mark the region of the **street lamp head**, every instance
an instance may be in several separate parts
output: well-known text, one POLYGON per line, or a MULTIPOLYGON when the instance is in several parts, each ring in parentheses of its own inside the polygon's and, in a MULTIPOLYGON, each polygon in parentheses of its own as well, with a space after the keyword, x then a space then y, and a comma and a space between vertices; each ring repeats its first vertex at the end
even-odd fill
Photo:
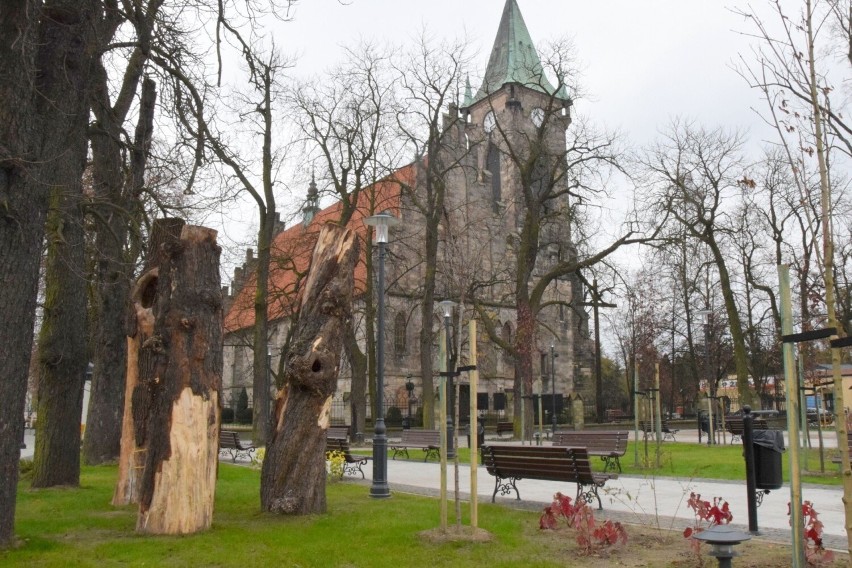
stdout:
POLYGON ((388 241, 388 228, 399 224, 400 220, 386 211, 381 213, 365 218, 364 223, 369 226, 374 227, 376 232, 376 242, 386 244, 388 241))
POLYGON ((444 317, 449 318, 452 314, 452 310, 456 303, 450 300, 445 299, 438 303, 444 317))

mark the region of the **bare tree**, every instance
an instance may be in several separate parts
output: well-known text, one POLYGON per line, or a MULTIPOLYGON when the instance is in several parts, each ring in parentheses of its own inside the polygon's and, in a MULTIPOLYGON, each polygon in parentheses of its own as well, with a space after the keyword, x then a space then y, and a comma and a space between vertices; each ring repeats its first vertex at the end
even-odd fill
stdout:
MULTIPOLYGON (((368 215, 383 211, 392 205, 387 195, 377 193, 375 183, 394 172, 399 164, 397 137, 393 129, 393 117, 396 107, 395 94, 397 82, 391 73, 389 57, 384 49, 370 44, 364 44, 348 50, 345 60, 325 75, 297 85, 293 91, 293 115, 300 133, 301 142, 312 168, 319 166, 317 173, 326 187, 320 192, 332 196, 340 203, 338 223, 345 226, 358 208, 368 215)), ((375 380, 376 369, 375 362, 374 298, 371 235, 365 244, 367 275, 364 297, 365 307, 364 318, 366 350, 362 351, 357 340, 356 328, 357 316, 347 323, 350 327, 344 337, 345 350, 352 375, 351 395, 352 425, 358 433, 365 430, 367 390, 376 401, 375 380)))
POLYGON ((36 4, 23 0, 13 0, 0 7, 0 141, 0 192, 3 196, 3 215, 0 221, 0 268, 6 284, 0 293, 0 341, 4 346, 1 362, 7 378, 0 384, 0 473, 5 481, 0 489, 0 548, 13 544, 19 449, 23 433, 23 413, 33 333, 38 275, 50 187, 78 184, 85 161, 76 161, 70 156, 84 154, 88 107, 86 96, 87 75, 90 68, 93 22, 101 7, 101 2, 57 0, 36 4))
MULTIPOLYGON (((779 0, 770 2, 779 32, 775 33, 768 24, 749 9, 737 12, 748 20, 752 28, 749 32, 758 42, 751 58, 741 57, 740 73, 750 84, 763 92, 781 143, 788 155, 789 167, 798 175, 801 171, 797 148, 806 152, 808 162, 817 164, 807 168, 818 173, 820 227, 822 240, 822 275, 825 287, 826 326, 842 333, 837 317, 834 240, 832 233, 832 202, 837 199, 832 184, 832 151, 838 151, 847 158, 852 156, 852 127, 848 122, 844 99, 832 96, 847 79, 852 65, 833 66, 818 53, 818 46, 827 46, 826 53, 843 53, 850 64, 850 19, 852 7, 843 2, 815 3, 809 0, 798 3, 797 15, 790 17, 779 0), (784 113, 794 120, 779 120, 777 113, 784 113), (840 31, 826 39, 823 32, 840 31), (790 140, 794 136, 800 137, 805 143, 790 140)), ((849 473, 849 456, 845 421, 838 419, 836 423, 838 444, 844 469, 844 498, 847 526, 852 526, 852 477, 849 473)), ((835 401, 844 401, 840 368, 841 354, 839 348, 831 348, 835 401)), ((852 530, 847 529, 848 548, 852 553, 852 530)), ((803 196, 811 188, 799 181, 803 196)))
MULTIPOLYGON (((415 51, 405 54, 405 60, 397 64, 405 111, 399 115, 399 124, 408 146, 413 147, 415 156, 429 158, 418 162, 417 184, 403 189, 415 213, 423 219, 423 232, 419 224, 412 248, 422 255, 421 288, 414 293, 420 300, 419 362, 422 385, 423 421, 428 428, 435 424, 435 387, 433 381, 433 347, 434 335, 432 325, 439 269, 439 245, 442 238, 441 225, 447 227, 444 240, 451 231, 455 238, 464 238, 463 224, 451 225, 448 213, 461 205, 448 203, 448 187, 466 178, 463 166, 471 149, 466 144, 463 119, 458 112, 457 97, 463 86, 463 74, 470 62, 465 42, 435 44, 423 30, 415 51)), ((452 289, 463 292, 464 287, 447 286, 444 293, 449 294, 452 289)), ((447 255, 459 260, 467 256, 454 255, 447 255)), ((447 271, 459 275, 468 271, 447 271)))
POLYGON ((718 275, 734 349, 738 388, 741 401, 750 404, 753 396, 748 379, 748 361, 740 315, 729 262, 724 250, 726 237, 732 229, 729 219, 730 211, 726 210, 726 198, 737 194, 745 166, 741 154, 742 136, 719 129, 709 131, 688 123, 675 122, 662 140, 642 160, 648 174, 657 185, 651 197, 653 211, 661 215, 669 215, 686 230, 689 237, 699 241, 708 248, 718 275))
POLYGON ((115 461, 119 455, 126 363, 126 323, 129 307, 129 291, 139 249, 140 228, 144 214, 141 195, 145 187, 145 176, 154 122, 156 87, 154 80, 143 75, 152 44, 155 26, 163 23, 158 17, 163 0, 125 0, 121 10, 107 10, 97 29, 102 55, 94 62, 90 92, 90 100, 94 121, 90 129, 92 149, 92 199, 88 209, 95 221, 92 323, 92 347, 93 369, 86 435, 83 444, 83 460, 90 465, 115 461), (127 58, 118 90, 111 96, 110 62, 115 54, 108 47, 121 25, 133 29, 134 38, 117 50, 124 50, 127 58), (132 110, 138 111, 134 139, 128 142, 125 132, 132 110), (142 84, 141 101, 137 98, 142 84))

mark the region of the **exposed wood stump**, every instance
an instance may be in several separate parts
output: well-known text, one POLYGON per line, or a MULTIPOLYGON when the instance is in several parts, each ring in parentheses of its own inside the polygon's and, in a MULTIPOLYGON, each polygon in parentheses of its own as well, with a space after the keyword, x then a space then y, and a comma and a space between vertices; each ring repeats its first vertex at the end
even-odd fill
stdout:
POLYGON ((301 293, 300 312, 290 352, 286 356, 283 385, 276 397, 275 421, 266 451, 261 474, 261 506, 264 511, 300 515, 326 512, 325 483, 326 479, 325 434, 329 425, 331 400, 336 390, 345 330, 351 317, 355 264, 358 258, 358 242, 354 231, 327 224, 321 231, 314 250, 309 274, 301 293))
POLYGON ((216 232, 202 227, 184 226, 177 241, 167 239, 158 247, 156 296, 153 301, 154 326, 152 335, 141 344, 139 355, 139 379, 131 398, 133 426, 137 449, 143 449, 144 468, 140 477, 137 531, 154 534, 188 534, 209 528, 212 522, 217 471, 222 367, 223 309, 219 272, 219 248, 216 243, 216 232))
POLYGON ((159 257, 157 251, 168 241, 173 247, 179 242, 181 231, 185 224, 182 219, 169 218, 156 220, 153 225, 146 259, 142 275, 137 281, 131 293, 133 316, 128 327, 132 330, 127 339, 127 364, 124 405, 117 480, 112 501, 112 505, 119 506, 139 502, 139 483, 145 462, 144 458, 146 450, 141 440, 137 443, 132 411, 132 398, 142 375, 146 381, 153 379, 153 366, 154 354, 152 350, 142 351, 141 346, 153 336, 155 319, 154 306, 156 301, 159 270, 157 266, 159 257))

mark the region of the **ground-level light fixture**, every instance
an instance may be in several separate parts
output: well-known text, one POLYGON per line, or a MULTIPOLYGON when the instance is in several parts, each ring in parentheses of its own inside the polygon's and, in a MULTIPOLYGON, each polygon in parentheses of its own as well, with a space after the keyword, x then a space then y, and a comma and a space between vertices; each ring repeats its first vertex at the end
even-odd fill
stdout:
POLYGON ((719 568, 728 568, 732 566, 732 558, 740 555, 734 549, 735 546, 752 538, 749 534, 728 525, 716 525, 692 536, 697 540, 706 542, 712 546, 709 555, 717 558, 719 568))

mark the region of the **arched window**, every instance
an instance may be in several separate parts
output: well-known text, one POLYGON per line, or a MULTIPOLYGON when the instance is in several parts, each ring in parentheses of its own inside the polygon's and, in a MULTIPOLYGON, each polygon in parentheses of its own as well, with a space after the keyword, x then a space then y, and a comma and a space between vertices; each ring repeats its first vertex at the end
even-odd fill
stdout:
POLYGON ((500 212, 500 205, 502 198, 500 170, 500 153, 498 147, 493 142, 489 142, 488 151, 486 161, 486 168, 490 174, 491 180, 491 193, 493 210, 496 214, 500 212))
POLYGON ((404 354, 407 346, 407 324, 405 316, 403 313, 397 313, 394 320, 394 347, 396 355, 400 355, 404 354))

